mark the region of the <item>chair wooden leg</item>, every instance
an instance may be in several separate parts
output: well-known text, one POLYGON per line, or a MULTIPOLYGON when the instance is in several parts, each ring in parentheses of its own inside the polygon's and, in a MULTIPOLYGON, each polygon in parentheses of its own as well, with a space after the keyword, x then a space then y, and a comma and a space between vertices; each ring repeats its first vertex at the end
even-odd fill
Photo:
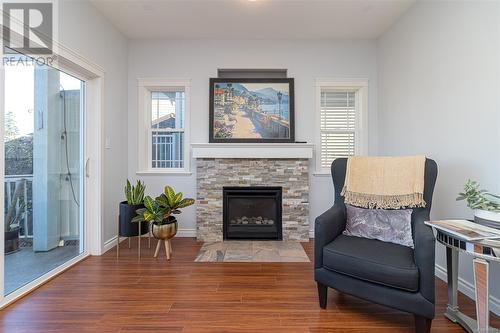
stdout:
POLYGON ((430 319, 420 316, 414 315, 415 323, 415 333, 429 333, 431 329, 432 319, 430 319))
POLYGON ((318 282, 317 284, 319 301, 320 306, 322 309, 326 309, 327 303, 328 286, 322 284, 318 282))

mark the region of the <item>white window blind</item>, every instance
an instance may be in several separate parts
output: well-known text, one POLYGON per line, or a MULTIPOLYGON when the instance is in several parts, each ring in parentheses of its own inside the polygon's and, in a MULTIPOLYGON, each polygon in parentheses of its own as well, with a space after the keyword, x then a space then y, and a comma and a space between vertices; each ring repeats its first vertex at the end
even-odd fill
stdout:
POLYGON ((320 134, 321 156, 320 161, 322 169, 328 169, 334 159, 341 157, 347 157, 355 154, 356 141, 357 139, 356 130, 358 121, 357 116, 356 95, 356 91, 322 88, 321 87, 320 116, 321 123, 320 128, 320 134))

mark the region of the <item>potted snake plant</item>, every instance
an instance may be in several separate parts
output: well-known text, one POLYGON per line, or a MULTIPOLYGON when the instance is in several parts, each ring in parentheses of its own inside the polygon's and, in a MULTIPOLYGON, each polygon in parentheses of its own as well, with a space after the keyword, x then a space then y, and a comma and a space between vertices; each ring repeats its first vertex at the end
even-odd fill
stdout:
POLYGON ((141 208, 136 211, 137 215, 132 221, 135 222, 145 221, 151 223, 153 236, 157 239, 164 240, 172 238, 177 233, 178 225, 177 219, 173 215, 181 213, 181 209, 194 204, 195 200, 190 198, 183 198, 182 192, 175 193, 172 187, 168 186, 165 186, 164 193, 154 199, 149 196, 144 197, 144 208, 141 208))
POLYGON ((7 208, 7 212, 4 218, 4 252, 6 255, 15 252, 19 250, 19 242, 20 222, 26 217, 24 212, 27 205, 23 198, 22 193, 26 184, 22 179, 21 181, 17 181, 15 187, 10 204, 7 208))
MULTIPOLYGON (((126 201, 120 202, 119 211, 120 236, 125 237, 132 237, 140 235, 137 225, 132 223, 132 219, 136 216, 136 211, 139 209, 144 208, 144 195, 145 187, 143 182, 137 181, 136 186, 132 185, 128 179, 124 191, 126 201)), ((141 235, 148 233, 149 229, 147 224, 141 225, 141 235)))
POLYGON ((474 210, 474 219, 477 223, 498 229, 500 229, 500 196, 488 192, 487 190, 481 189, 479 183, 475 181, 468 180, 464 186, 464 192, 459 193, 457 200, 466 200, 468 207, 474 210))

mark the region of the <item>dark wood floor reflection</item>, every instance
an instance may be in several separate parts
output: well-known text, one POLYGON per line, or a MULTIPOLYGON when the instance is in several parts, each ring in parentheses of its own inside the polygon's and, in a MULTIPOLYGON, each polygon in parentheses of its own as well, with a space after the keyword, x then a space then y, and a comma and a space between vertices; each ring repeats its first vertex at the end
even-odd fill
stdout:
MULTIPOLYGON (((190 238, 175 238, 173 242, 174 257, 170 262, 165 261, 164 252, 159 259, 151 259, 155 243, 151 249, 147 249, 147 241, 143 241, 143 259, 138 262, 136 243, 132 243, 132 249, 128 249, 126 242, 122 243, 121 257, 116 260, 116 252, 112 250, 100 257, 91 257, 51 281, 21 300, 0 312, 0 331, 9 333, 26 332, 196 332, 204 333, 213 332, 260 332, 312 333, 329 332, 413 332, 413 316, 330 291, 327 311, 319 308, 311 263, 193 263, 201 244, 190 238)), ((438 302, 436 318, 433 322, 432 332, 464 332, 461 328, 444 318, 442 314, 446 303, 446 285, 438 279, 436 289, 438 302)), ((463 312, 474 314, 474 303, 461 294, 460 302, 463 312)), ((312 242, 302 244, 312 259, 312 242)), ((495 326, 500 327, 500 320, 495 317, 492 321, 495 326)))

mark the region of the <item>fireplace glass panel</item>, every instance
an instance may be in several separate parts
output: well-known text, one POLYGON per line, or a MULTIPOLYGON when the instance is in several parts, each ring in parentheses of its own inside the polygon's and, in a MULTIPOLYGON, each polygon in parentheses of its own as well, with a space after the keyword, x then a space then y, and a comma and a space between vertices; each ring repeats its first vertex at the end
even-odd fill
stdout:
POLYGON ((281 187, 224 187, 224 239, 282 239, 281 222, 281 187))

